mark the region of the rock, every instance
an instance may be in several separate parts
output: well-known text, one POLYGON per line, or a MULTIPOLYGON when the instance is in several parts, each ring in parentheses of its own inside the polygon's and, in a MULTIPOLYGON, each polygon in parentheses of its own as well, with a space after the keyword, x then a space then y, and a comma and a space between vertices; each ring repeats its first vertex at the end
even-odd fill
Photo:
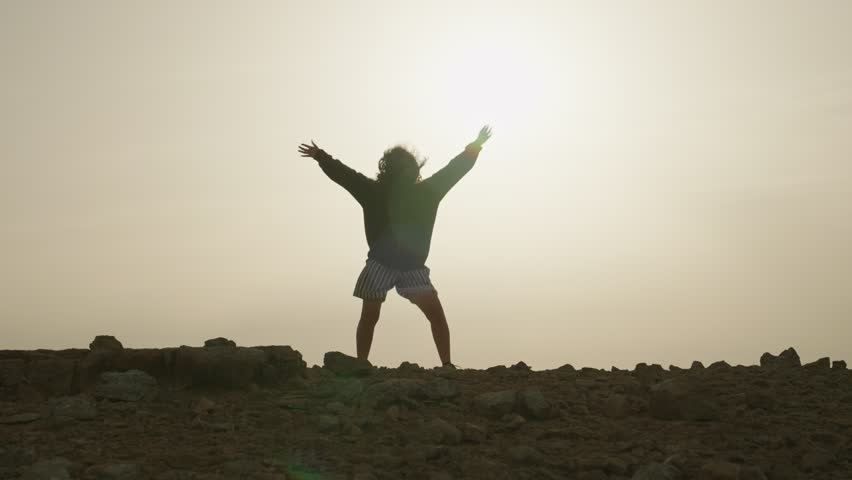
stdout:
POLYGON ((360 397, 359 403, 362 408, 385 408, 394 403, 401 402, 405 404, 409 404, 411 399, 420 399, 425 398, 424 382, 417 380, 401 378, 387 380, 373 384, 366 388, 360 397))
POLYGON ((411 363, 407 361, 403 361, 398 367, 398 371, 403 372, 421 372, 426 370, 416 363, 411 363))
POLYGON ((702 465, 699 476, 699 480, 738 480, 740 466, 734 463, 719 461, 711 461, 702 465))
POLYGON ((741 466, 737 480, 767 480, 766 476, 763 472, 761 468, 754 466, 741 466))
POLYGON ((473 409, 477 414, 493 418, 498 418, 505 414, 513 411, 515 407, 517 394, 516 390, 504 390, 495 392, 487 392, 476 396, 473 400, 473 409))
POLYGON ((487 433, 486 429, 475 424, 469 423, 465 423, 461 425, 462 439, 463 441, 473 443, 485 443, 487 439, 487 433))
POLYGON ((93 420, 98 414, 96 406, 92 399, 85 395, 76 395, 74 396, 66 396, 49 399, 48 404, 50 415, 54 417, 66 417, 78 420, 93 420))
POLYGON ((511 462, 525 464, 535 464, 539 463, 543 460, 543 456, 539 451, 532 447, 524 445, 518 445, 507 448, 507 452, 508 456, 511 462))
POLYGON ((570 364, 564 364, 556 369, 557 371, 564 372, 574 372, 575 368, 570 364))
POLYGON ((831 464, 834 458, 834 455, 827 451, 823 450, 809 450, 802 455, 800 466, 807 472, 818 470, 823 470, 831 464))
POLYGON ((577 480, 608 480, 609 477, 603 471, 598 469, 588 470, 579 472, 576 477, 577 480))
POLYGON ((140 480, 144 478, 142 469, 139 464, 127 463, 118 463, 120 464, 94 465, 86 469, 87 476, 96 480, 140 480))
POLYGON ((678 468, 671 464, 667 463, 652 463, 639 468, 631 478, 631 480, 681 480, 684 478, 682 473, 678 468))
POLYGON ((690 369, 692 370, 696 370, 703 369, 705 368, 702 362, 696 360, 691 363, 690 369))
POLYGON ((709 369, 726 368, 730 368, 730 364, 723 360, 719 361, 717 361, 710 364, 707 368, 709 369))
POLYGON ((101 381, 96 387, 95 392, 95 396, 99 398, 105 398, 113 400, 134 401, 153 399, 157 392, 157 381, 153 377, 146 373, 139 370, 130 370, 125 372, 104 372, 101 376, 101 381))
POLYGON ((52 396, 67 395, 71 393, 75 367, 75 361, 58 357, 39 357, 30 361, 26 376, 30 386, 39 392, 49 397, 52 396))
POLYGON ((558 413, 551 403, 544 396, 538 387, 529 387, 524 389, 517 394, 517 406, 521 413, 530 417, 537 419, 546 419, 554 417, 558 413))
MULTIPOLYGON (((365 389, 364 384, 360 379, 354 378, 338 378, 334 378, 323 382, 310 391, 311 396, 328 399, 330 401, 335 400, 348 405, 354 405, 363 394, 365 389)), ((378 394, 375 391, 370 394, 378 394)), ((377 390, 382 387, 376 387, 377 390)))
POLYGON ((526 419, 522 416, 514 413, 509 413, 500 418, 503 423, 500 428, 500 432, 512 432, 517 430, 526 423, 526 419))
POLYGON ((92 352, 108 352, 117 353, 121 352, 124 348, 120 341, 117 340, 114 336, 104 335, 99 335, 90 343, 89 347, 92 352))
POLYGON ((801 366, 800 358, 794 348, 790 347, 782 352, 777 357, 767 352, 762 355, 760 359, 760 363, 761 367, 776 368, 788 368, 801 366))
POLYGON ((671 364, 668 369, 669 369, 670 372, 678 372, 683 370, 683 369, 675 365, 671 364))
POLYGON ((829 357, 822 357, 815 361, 804 365, 805 368, 820 369, 824 369, 826 370, 831 368, 831 363, 829 357))
POLYGON ((341 424, 339 418, 335 415, 330 415, 322 414, 317 416, 316 424, 320 432, 326 433, 333 432, 339 430, 341 424))
POLYGON ((835 370, 845 370, 847 369, 847 365, 845 361, 841 360, 836 360, 832 362, 832 369, 835 370))
POLYGON ((19 480, 71 480, 71 476, 69 470, 74 464, 64 457, 56 457, 51 459, 39 461, 32 465, 29 470, 19 480))
POLYGON ((611 395, 603 402, 602 411, 605 416, 609 418, 618 419, 627 417, 630 413, 630 408, 626 396, 621 394, 614 394, 616 395, 611 395))
POLYGON ((389 407, 388 408, 385 412, 386 415, 393 421, 397 421, 400 419, 401 411, 399 406, 394 404, 389 407))
POLYGON ((237 347, 236 343, 232 340, 222 337, 218 337, 211 339, 205 340, 204 347, 237 347))
POLYGON ((422 432, 422 438, 431 443, 447 445, 456 445, 461 443, 463 436, 461 431, 456 427, 450 423, 440 418, 435 418, 425 424, 422 432))
POLYGON ((338 376, 351 377, 361 377, 370 375, 373 371, 373 366, 369 361, 350 356, 337 351, 325 352, 324 358, 323 367, 333 372, 338 376))
POLYGON ((445 379, 437 379, 424 386, 424 391, 427 398, 435 400, 443 400, 455 398, 460 394, 458 383, 454 381, 445 379))
POLYGON ((511 370, 527 371, 531 371, 531 367, 528 366, 525 362, 521 361, 520 361, 508 368, 511 370))
POLYGON ((21 413, 2 417, 0 417, 0 424, 5 424, 9 425, 16 424, 23 424, 32 422, 41 418, 41 415, 34 413, 21 413))
POLYGON ((182 346, 176 351, 175 368, 175 376, 179 383, 190 386, 216 386, 236 388, 246 388, 259 376, 266 359, 265 351, 254 348, 219 348, 182 346))
POLYGON ((655 418, 665 420, 681 420, 704 421, 718 420, 719 416, 718 407, 713 403, 690 391, 686 384, 669 379, 652 386, 649 404, 649 414, 655 418))
POLYGON ((751 408, 759 408, 768 411, 773 411, 776 405, 776 398, 767 391, 757 390, 751 390, 745 393, 745 403, 751 408))

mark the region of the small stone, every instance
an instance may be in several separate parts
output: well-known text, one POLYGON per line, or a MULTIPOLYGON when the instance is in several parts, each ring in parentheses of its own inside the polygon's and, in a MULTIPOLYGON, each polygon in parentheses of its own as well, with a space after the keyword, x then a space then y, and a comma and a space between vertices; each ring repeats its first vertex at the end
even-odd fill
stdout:
POLYGON ((667 463, 652 463, 639 468, 631 478, 631 480, 680 480, 683 478, 683 474, 678 468, 671 464, 667 463))
POLYGON ((768 411, 774 410, 776 403, 776 398, 766 391, 757 390, 755 391, 748 391, 745 396, 746 404, 751 408, 759 408, 768 411))
POLYGON ((604 415, 609 418, 619 419, 627 417, 630 413, 629 405, 626 396, 621 394, 610 395, 604 402, 602 410, 604 415))
POLYGON ((693 361, 690 367, 691 370, 696 370, 703 369, 705 368, 702 362, 695 360, 697 361, 693 361))
POLYGON ((598 469, 594 469, 578 472, 576 479, 579 480, 608 480, 608 476, 602 470, 598 469))
POLYGON ((833 460, 833 455, 826 451, 816 450, 810 450, 803 455, 801 461, 801 467, 806 471, 822 470, 830 464, 833 460))
POLYGON ((518 445, 509 448, 507 451, 509 457, 512 462, 530 464, 542 462, 543 456, 539 451, 532 447, 524 445, 518 445))
POLYGON ((744 466, 740 468, 739 476, 737 480, 768 480, 761 468, 754 466, 744 466))
POLYGON ((324 353, 324 358, 323 367, 334 372, 337 376, 352 377, 350 376, 360 377, 367 376, 373 373, 373 366, 369 361, 350 356, 337 351, 333 351, 324 353))
POLYGON ((504 390, 502 391, 482 393, 474 398, 473 403, 474 410, 480 415, 487 416, 494 418, 498 418, 504 414, 512 412, 515 408, 517 391, 513 390, 504 390))
POLYGON ((216 337, 218 338, 209 339, 204 342, 204 347, 236 347, 236 343, 232 340, 222 337, 216 337))
POLYGON ((48 405, 51 415, 55 417, 69 417, 78 420, 93 420, 97 415, 97 408, 91 398, 83 395, 78 395, 74 396, 65 396, 52 398, 48 400, 48 405))
POLYGON ((462 436, 462 440, 466 442, 477 443, 484 443, 487 438, 487 431, 483 428, 475 424, 469 423, 464 423, 461 427, 462 436))
POLYGON ((836 360, 832 362, 832 369, 835 370, 845 370, 847 369, 847 365, 845 361, 841 360, 836 360))
POLYGON ((212 401, 206 397, 203 396, 198 399, 193 408, 193 411, 197 414, 206 414, 217 408, 217 405, 212 401))
POLYGON ((573 372, 577 369, 570 364, 564 364, 556 369, 557 371, 564 372, 573 372))
POLYGON ((502 428, 503 431, 515 431, 525 424, 526 420, 523 416, 513 413, 509 413, 500 418, 503 423, 502 428))
POLYGON ((423 437, 435 444, 440 444, 455 445, 461 443, 463 435, 461 431, 452 424, 440 418, 435 418, 426 424, 424 430, 423 437))
POLYGON ((400 417, 400 409, 398 405, 394 404, 394 405, 389 406, 385 413, 390 419, 394 421, 398 421, 400 417))
POLYGON ((36 413, 22 413, 1 417, 0 418, 0 424, 19 424, 30 423, 42 417, 36 413))
POLYGON ((738 479, 740 467, 736 464, 728 462, 718 461, 713 461, 703 464, 700 471, 701 478, 707 480, 736 480, 738 479))
POLYGON ((320 431, 326 433, 336 431, 340 428, 340 421, 338 417, 333 415, 322 414, 317 416, 316 425, 320 431))
POLYGON ((424 371, 425 369, 416 363, 412 363, 407 361, 404 361, 399 365, 398 370, 401 371, 411 372, 416 371, 424 371))
POLYGON ((556 412, 552 405, 544 396, 538 387, 528 387, 521 391, 517 396, 518 406, 522 412, 536 419, 545 419, 552 418, 556 412))
POLYGON ((63 457, 56 457, 51 459, 39 461, 32 465, 29 470, 19 480, 71 480, 69 470, 73 465, 71 461, 63 457))
POLYGON ((708 367, 709 369, 728 368, 730 367, 730 364, 723 360, 719 361, 718 361, 711 363, 708 367))
POLYGON ((135 480, 143 478, 143 471, 139 464, 125 463, 119 463, 120 464, 96 465, 92 466, 86 469, 86 473, 91 477, 97 480, 135 480))

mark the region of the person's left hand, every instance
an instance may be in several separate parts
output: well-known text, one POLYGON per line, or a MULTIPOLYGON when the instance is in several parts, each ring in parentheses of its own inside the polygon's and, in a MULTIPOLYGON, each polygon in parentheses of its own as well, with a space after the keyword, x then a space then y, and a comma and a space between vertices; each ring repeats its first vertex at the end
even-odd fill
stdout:
POLYGON ((317 159, 319 154, 323 150, 316 146, 313 140, 311 140, 311 145, 306 144, 304 143, 300 145, 298 151, 302 154, 301 156, 305 157, 309 157, 317 159))
POLYGON ((477 138, 474 142, 477 145, 481 147, 491 136, 491 127, 487 125, 481 129, 477 138))

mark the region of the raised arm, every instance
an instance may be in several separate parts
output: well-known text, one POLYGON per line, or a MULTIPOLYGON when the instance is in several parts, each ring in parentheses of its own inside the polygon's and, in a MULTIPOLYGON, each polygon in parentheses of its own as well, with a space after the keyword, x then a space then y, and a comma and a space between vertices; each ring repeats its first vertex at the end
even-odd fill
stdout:
POLYGON ((480 131, 478 138, 466 146, 464 150, 450 161, 447 165, 421 183, 432 191, 438 199, 442 199, 455 184, 468 172, 472 169, 485 142, 491 135, 491 127, 485 126, 480 131))
POLYGON ((305 144, 300 144, 299 151, 303 157, 310 157, 316 160, 318 164, 325 174, 333 181, 341 186, 349 192, 359 203, 363 202, 371 188, 374 181, 346 165, 315 145, 312 139, 311 145, 305 144))

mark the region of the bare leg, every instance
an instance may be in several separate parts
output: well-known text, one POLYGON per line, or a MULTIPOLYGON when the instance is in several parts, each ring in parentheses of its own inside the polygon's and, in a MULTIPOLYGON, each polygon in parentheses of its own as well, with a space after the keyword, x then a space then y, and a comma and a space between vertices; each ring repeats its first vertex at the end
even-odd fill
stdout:
POLYGON ((381 301, 363 300, 361 315, 356 332, 357 356, 360 359, 367 360, 368 358, 373 338, 374 330, 376 323, 378 322, 381 308, 381 301))
POLYGON ((438 297, 436 292, 431 292, 414 297, 411 301, 416 304, 425 315, 430 323, 433 337, 442 365, 451 361, 450 348, 450 335, 448 326, 441 302, 438 297))

